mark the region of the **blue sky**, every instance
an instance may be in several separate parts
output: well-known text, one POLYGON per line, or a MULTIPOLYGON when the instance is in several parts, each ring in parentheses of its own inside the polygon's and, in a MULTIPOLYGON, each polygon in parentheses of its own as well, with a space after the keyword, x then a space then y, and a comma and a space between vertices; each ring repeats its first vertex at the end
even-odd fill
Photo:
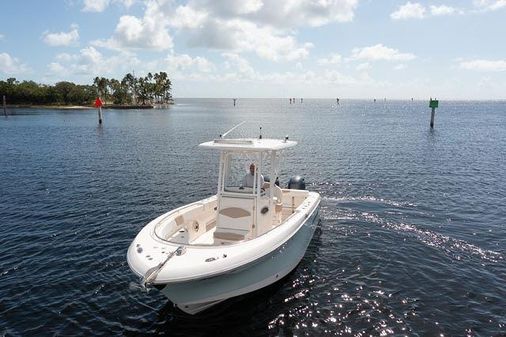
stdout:
POLYGON ((186 1, 166 0, 22 0, 3 2, 0 14, 0 78, 32 79, 42 83, 53 83, 63 80, 89 84, 95 76, 121 78, 129 71, 142 76, 149 72, 167 71, 173 82, 174 97, 230 97, 383 98, 402 99, 436 97, 443 99, 506 99, 506 0, 450 0, 428 1, 368 0, 193 0, 186 1))

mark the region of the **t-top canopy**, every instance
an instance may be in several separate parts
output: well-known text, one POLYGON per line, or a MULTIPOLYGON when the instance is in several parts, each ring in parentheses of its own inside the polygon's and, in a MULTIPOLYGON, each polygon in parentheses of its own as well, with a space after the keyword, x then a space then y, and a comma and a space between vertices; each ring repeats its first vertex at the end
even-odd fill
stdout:
POLYGON ((238 139, 216 139, 212 141, 206 142, 199 145, 201 147, 222 150, 252 151, 259 151, 282 150, 296 145, 298 143, 294 141, 275 139, 267 139, 245 138, 238 139))

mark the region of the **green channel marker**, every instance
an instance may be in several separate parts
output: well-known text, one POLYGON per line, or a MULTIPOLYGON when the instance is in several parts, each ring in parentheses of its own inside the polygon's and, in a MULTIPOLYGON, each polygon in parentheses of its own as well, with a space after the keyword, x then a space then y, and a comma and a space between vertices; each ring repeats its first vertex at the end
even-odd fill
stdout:
POLYGON ((434 127, 435 110, 438 106, 438 100, 430 98, 429 106, 432 110, 431 113, 431 117, 430 126, 432 130, 434 127))

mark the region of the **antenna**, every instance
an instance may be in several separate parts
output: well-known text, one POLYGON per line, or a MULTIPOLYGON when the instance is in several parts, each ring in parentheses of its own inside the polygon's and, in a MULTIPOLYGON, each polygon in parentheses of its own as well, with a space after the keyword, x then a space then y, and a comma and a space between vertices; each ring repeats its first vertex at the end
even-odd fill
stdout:
POLYGON ((232 131, 246 122, 247 121, 244 121, 240 123, 233 127, 222 135, 220 135, 220 138, 225 138, 227 134, 231 132, 232 131))
POLYGON ((260 132, 259 139, 262 139, 262 128, 260 125, 260 132))

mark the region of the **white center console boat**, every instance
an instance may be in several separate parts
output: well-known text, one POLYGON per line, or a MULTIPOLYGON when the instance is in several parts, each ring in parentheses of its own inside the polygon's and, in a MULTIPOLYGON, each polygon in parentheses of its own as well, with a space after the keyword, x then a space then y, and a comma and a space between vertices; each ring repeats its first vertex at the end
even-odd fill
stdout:
POLYGON ((286 189, 282 189, 274 183, 279 175, 280 152, 295 145, 295 141, 272 139, 227 139, 222 138, 200 144, 202 148, 217 150, 220 154, 218 186, 216 195, 175 209, 153 220, 142 229, 129 247, 127 255, 128 264, 134 273, 143 278, 142 284, 156 287, 178 307, 189 314, 194 314, 226 299, 254 291, 271 284, 282 278, 296 267, 304 255, 319 221, 320 194, 306 190, 303 180, 294 178, 286 189), (264 179, 263 174, 269 175, 273 180, 264 179))

